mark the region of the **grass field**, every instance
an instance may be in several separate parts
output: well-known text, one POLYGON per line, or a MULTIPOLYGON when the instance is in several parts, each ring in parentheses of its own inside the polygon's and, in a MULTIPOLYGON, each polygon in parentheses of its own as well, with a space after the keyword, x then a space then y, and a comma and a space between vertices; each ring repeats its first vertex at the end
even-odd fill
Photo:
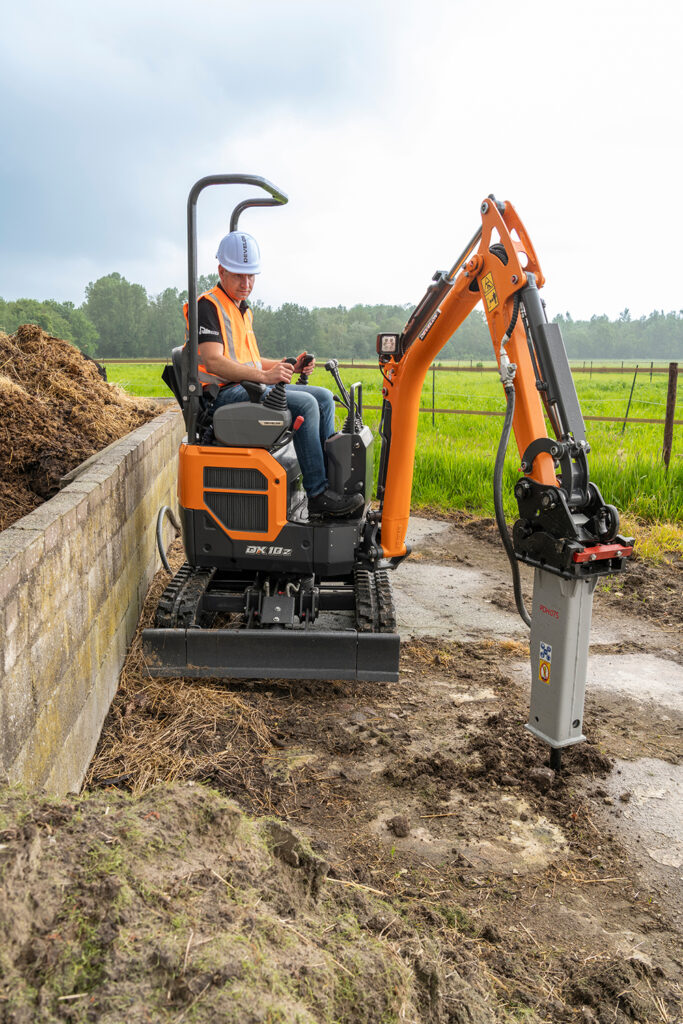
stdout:
MULTIPOLYGON (((683 426, 674 427, 673 453, 668 473, 661 462, 663 425, 627 423, 622 433, 622 424, 587 422, 587 434, 592 450, 589 457, 592 479, 598 484, 606 501, 614 503, 631 522, 670 523, 683 529, 683 426)), ((492 469, 503 421, 501 417, 435 414, 426 412, 420 417, 413 494, 415 507, 456 508, 492 516, 492 469)), ((504 412, 504 397, 497 374, 473 372, 435 373, 435 407, 504 412)), ((584 416, 624 417, 633 377, 614 373, 589 376, 581 373, 574 376, 584 416)), ((107 364, 109 379, 136 395, 167 397, 171 394, 160 379, 162 364, 107 364)), ((640 374, 637 381, 628 417, 664 419, 667 376, 640 374)), ((356 380, 362 381, 365 406, 380 406, 382 380, 378 370, 347 369, 341 374, 347 385, 356 380)), ((519 455, 511 439, 505 469, 506 512, 511 520, 518 514, 512 490, 519 471, 519 455)), ((423 390, 421 407, 432 407, 432 374, 428 374, 423 390)), ((312 383, 334 387, 331 377, 323 370, 315 370, 312 383)), ((379 420, 379 411, 368 410, 366 420, 375 431, 379 420)), ((675 419, 683 419, 683 389, 680 385, 675 419)))

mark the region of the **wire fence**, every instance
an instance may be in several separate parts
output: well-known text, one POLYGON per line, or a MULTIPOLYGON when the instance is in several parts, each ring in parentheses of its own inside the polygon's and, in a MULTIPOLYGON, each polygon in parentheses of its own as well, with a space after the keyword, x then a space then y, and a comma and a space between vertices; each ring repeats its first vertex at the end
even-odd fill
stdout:
MULTIPOLYGON (((647 365, 628 365, 625 360, 619 365, 608 365, 585 361, 581 364, 575 361, 571 364, 572 373, 593 375, 612 374, 633 375, 628 403, 624 416, 584 415, 584 421, 622 424, 622 433, 627 423, 638 424, 660 425, 664 427, 663 458, 668 467, 671 452, 674 426, 683 426, 683 419, 675 419, 678 377, 683 371, 677 362, 672 362, 665 365, 655 365, 654 360, 647 365), (654 401, 637 396, 637 405, 664 410, 664 416, 647 417, 630 415, 631 406, 638 377, 644 374, 651 382, 654 375, 668 375, 668 382, 666 402, 654 401)), ((446 408, 436 407, 436 375, 444 373, 498 373, 497 365, 486 365, 472 361, 454 365, 432 364, 429 369, 432 379, 432 406, 420 406, 419 413, 432 416, 432 424, 436 415, 499 417, 506 415, 503 409, 446 408)), ((161 358, 117 359, 98 357, 98 361, 113 364, 169 363, 168 359, 161 358)), ((367 370, 377 370, 377 363, 357 362, 339 362, 339 369, 367 370)), ((603 405, 623 405, 623 396, 610 398, 603 395, 600 400, 603 405)), ((457 390, 450 393, 449 398, 471 400, 471 393, 457 390)), ((365 409, 378 412, 382 406, 364 405, 365 409)))

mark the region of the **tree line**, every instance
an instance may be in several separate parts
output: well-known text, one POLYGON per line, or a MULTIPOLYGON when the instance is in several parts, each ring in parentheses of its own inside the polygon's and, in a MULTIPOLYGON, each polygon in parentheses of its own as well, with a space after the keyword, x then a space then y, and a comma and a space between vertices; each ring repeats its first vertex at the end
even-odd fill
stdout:
MULTIPOLYGON (((51 335, 71 341, 86 354, 103 358, 167 357, 173 347, 183 343, 185 326, 182 308, 188 293, 170 287, 157 295, 148 295, 144 286, 130 282, 115 272, 87 285, 84 304, 30 299, 0 300, 0 330, 10 333, 23 323, 35 323, 51 335)), ((374 360, 376 339, 377 332, 401 332, 410 314, 412 305, 364 305, 308 308, 290 302, 273 309, 257 300, 253 305, 255 330, 263 356, 277 357, 310 350, 320 357, 336 356, 342 360, 374 360)), ((554 317, 561 327, 568 354, 573 359, 625 359, 660 360, 683 359, 683 310, 666 313, 657 311, 633 320, 627 308, 614 320, 596 315, 587 320, 574 320, 568 312, 554 317)), ((476 308, 442 350, 441 358, 479 361, 492 359, 492 345, 483 313, 476 308)), ((218 279, 214 274, 199 277, 199 293, 214 286, 218 279)))

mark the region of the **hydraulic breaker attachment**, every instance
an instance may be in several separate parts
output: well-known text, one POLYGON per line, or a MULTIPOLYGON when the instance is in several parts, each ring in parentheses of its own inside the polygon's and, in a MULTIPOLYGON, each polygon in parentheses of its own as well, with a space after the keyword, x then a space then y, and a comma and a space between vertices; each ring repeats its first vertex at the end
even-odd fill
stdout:
POLYGON ((556 750, 584 740, 583 729, 583 713, 593 597, 598 576, 583 578, 565 578, 537 567, 534 573, 533 606, 531 614, 530 655, 532 676, 529 720, 526 728, 538 738, 556 750))

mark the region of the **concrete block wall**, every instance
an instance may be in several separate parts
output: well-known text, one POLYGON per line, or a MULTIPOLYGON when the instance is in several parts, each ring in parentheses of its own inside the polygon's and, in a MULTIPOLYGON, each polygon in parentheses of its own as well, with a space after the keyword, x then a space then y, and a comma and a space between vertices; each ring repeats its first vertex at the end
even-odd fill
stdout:
MULTIPOLYGON (((167 504, 177 512, 176 484, 177 450, 185 428, 180 413, 175 408, 139 428, 106 451, 55 497, 0 534, 0 776, 56 794, 79 790, 117 686, 127 649, 135 630, 146 591, 160 563, 156 545, 156 519, 159 508, 167 504)), ((172 534, 165 519, 166 543, 172 534)))

